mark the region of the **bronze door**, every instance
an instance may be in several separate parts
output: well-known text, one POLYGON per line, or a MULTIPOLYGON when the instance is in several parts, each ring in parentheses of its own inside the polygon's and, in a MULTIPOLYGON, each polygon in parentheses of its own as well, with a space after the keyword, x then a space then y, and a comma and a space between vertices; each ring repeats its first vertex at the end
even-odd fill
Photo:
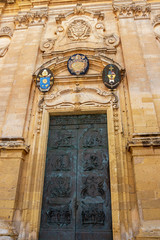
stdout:
POLYGON ((44 186, 40 233, 39 240, 108 240, 112 240, 112 229, 111 208, 110 191, 109 168, 107 132, 107 124, 106 115, 97 115, 60 116, 51 116, 48 143, 44 186))

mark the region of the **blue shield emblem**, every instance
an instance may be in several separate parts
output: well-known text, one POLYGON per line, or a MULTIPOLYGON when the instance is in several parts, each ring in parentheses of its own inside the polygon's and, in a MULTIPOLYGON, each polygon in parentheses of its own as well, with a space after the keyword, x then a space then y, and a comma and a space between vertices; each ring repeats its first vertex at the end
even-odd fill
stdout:
POLYGON ((50 77, 40 77, 40 88, 43 89, 48 89, 50 86, 50 77))

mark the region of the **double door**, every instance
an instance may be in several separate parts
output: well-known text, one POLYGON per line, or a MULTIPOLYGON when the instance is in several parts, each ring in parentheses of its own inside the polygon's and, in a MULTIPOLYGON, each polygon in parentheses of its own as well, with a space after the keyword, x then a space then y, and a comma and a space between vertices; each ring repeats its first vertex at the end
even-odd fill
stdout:
POLYGON ((39 240, 108 240, 112 240, 112 226, 111 211, 110 188, 109 167, 107 133, 107 124, 106 115, 102 114, 98 115, 92 115, 57 116, 51 116, 48 142, 45 174, 41 221, 39 240))

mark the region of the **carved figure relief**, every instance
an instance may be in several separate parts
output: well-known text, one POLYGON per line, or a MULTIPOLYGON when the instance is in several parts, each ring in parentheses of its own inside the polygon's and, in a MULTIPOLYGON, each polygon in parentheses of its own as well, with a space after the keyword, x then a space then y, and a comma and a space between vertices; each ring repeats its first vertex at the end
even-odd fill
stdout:
POLYGON ((107 156, 101 151, 85 151, 83 154, 83 167, 84 171, 101 170, 103 170, 103 160, 106 160, 107 158, 107 156))
POLYGON ((61 206, 57 206, 56 208, 52 207, 51 206, 47 212, 46 211, 47 219, 48 224, 55 224, 62 227, 64 225, 69 225, 71 222, 72 212, 70 208, 69 204, 64 206, 63 205, 61 206))
POLYGON ((105 192, 104 191, 103 187, 104 181, 103 177, 100 177, 95 175, 91 175, 87 177, 83 177, 82 180, 83 184, 83 188, 81 192, 82 197, 85 198, 87 196, 94 197, 99 196, 104 197, 105 192))
POLYGON ((0 31, 0 57, 3 57, 6 53, 8 50, 11 40, 12 34, 13 34, 11 28, 7 26, 3 27, 0 31))
POLYGON ((89 130, 84 134, 83 139, 83 147, 88 148, 96 147, 98 146, 102 146, 102 136, 100 132, 96 130, 91 130, 93 129, 89 130))
POLYGON ((103 210, 103 204, 99 203, 99 204, 88 203, 90 204, 83 203, 82 208, 83 210, 81 214, 82 218, 82 224, 85 225, 91 225, 89 224, 96 225, 104 225, 105 219, 105 214, 103 210))
POLYGON ((90 36, 91 28, 87 22, 81 19, 76 19, 78 20, 74 20, 68 27, 67 32, 67 36, 73 41, 77 41, 84 40, 90 36))
POLYGON ((63 152, 61 152, 58 154, 53 154, 52 151, 49 157, 48 155, 49 159, 48 169, 49 173, 51 171, 70 171, 71 169, 71 157, 69 153, 68 154, 63 152))
POLYGON ((55 148, 64 147, 68 147, 72 145, 72 133, 68 131, 65 131, 62 135, 62 132, 60 135, 59 131, 56 135, 55 139, 53 139, 53 147, 55 148))
POLYGON ((56 176, 58 177, 53 177, 49 180, 47 186, 48 184, 48 189, 49 195, 48 195, 50 199, 57 197, 63 198, 64 197, 69 197, 71 193, 71 181, 70 177, 66 177, 56 176))

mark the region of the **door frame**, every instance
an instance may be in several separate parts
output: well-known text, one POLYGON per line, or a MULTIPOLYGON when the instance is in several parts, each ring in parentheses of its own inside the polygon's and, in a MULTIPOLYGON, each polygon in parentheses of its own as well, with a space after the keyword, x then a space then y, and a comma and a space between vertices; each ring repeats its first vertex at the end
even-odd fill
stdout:
POLYGON ((111 201, 112 223, 113 239, 120 239, 120 217, 119 200, 119 196, 117 174, 117 161, 120 161, 119 156, 117 156, 117 149, 119 144, 118 137, 119 133, 119 128, 121 128, 117 126, 117 118, 119 114, 118 102, 115 101, 115 99, 111 99, 106 106, 96 107, 88 107, 82 111, 79 109, 77 112, 77 108, 73 109, 66 109, 65 107, 60 109, 52 108, 47 108, 43 101, 43 106, 39 104, 39 111, 38 109, 37 119, 40 119, 40 127, 38 141, 38 147, 36 157, 38 160, 38 166, 37 166, 35 179, 37 179, 38 183, 38 202, 36 210, 35 209, 36 215, 32 216, 33 225, 36 230, 37 234, 39 234, 42 203, 43 189, 44 182, 45 166, 47 146, 49 129, 49 123, 50 115, 71 115, 94 114, 100 114, 105 113, 107 116, 108 145, 109 153, 109 164, 110 174, 111 196, 111 201))

